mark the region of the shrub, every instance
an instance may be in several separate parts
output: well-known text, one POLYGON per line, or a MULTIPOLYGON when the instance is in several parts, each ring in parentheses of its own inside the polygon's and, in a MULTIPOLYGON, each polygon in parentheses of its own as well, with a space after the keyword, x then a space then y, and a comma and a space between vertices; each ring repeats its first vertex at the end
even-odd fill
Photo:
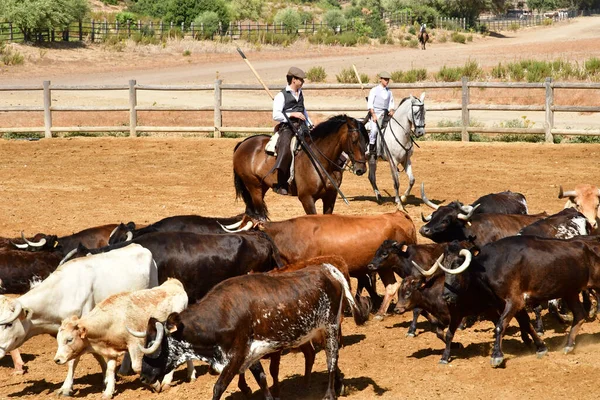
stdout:
POLYGON ((217 31, 219 26, 219 17, 217 13, 213 11, 205 11, 195 18, 194 25, 198 30, 197 38, 203 39, 207 39, 212 38, 217 31))
POLYGON ((535 61, 531 63, 527 69, 526 78, 527 82, 543 82, 547 76, 548 77, 552 75, 552 69, 550 64, 542 61, 540 62, 535 61))
POLYGON ((437 40, 441 43, 446 43, 448 40, 448 38, 446 34, 442 34, 437 40))
POLYGON ((510 31, 517 32, 515 31, 519 30, 520 26, 517 22, 512 22, 509 26, 508 28, 510 31))
MULTIPOLYGON (((355 70, 351 67, 340 70, 340 74, 336 75, 336 79, 338 83, 359 83, 354 71, 355 70)), ((369 79, 368 75, 364 74, 360 74, 360 76, 362 83, 368 83, 369 79)))
POLYGON ((436 81, 451 82, 460 81, 463 73, 462 67, 448 67, 444 65, 435 75, 436 81))
POLYGON ((254 31, 249 33, 247 32, 242 34, 241 38, 251 43, 256 44, 263 44, 280 45, 286 47, 290 45, 295 42, 298 36, 279 33, 269 32, 256 32, 254 31))
POLYGON ((24 63, 24 57, 20 52, 16 51, 11 47, 6 45, 4 42, 0 42, 0 61, 5 65, 20 65, 24 63))
POLYGON ((491 72, 491 76, 496 79, 505 79, 507 76, 507 68, 500 63, 497 66, 493 67, 491 72))
POLYGON ((419 81, 423 81, 427 79, 427 70, 423 68, 421 69, 412 69, 406 72, 400 71, 395 71, 391 73, 392 79, 394 82, 403 83, 414 83, 419 81))
POLYGON ((483 71, 479 66, 477 62, 473 60, 468 60, 462 69, 462 75, 467 77, 471 80, 475 80, 483 75, 483 71))
POLYGON ((384 36, 379 38, 379 43, 384 45, 385 44, 394 44, 394 39, 390 36, 384 36))
POLYGON ((299 13, 294 9, 290 8, 286 8, 278 11, 275 15, 274 20, 275 24, 282 24, 287 34, 293 34, 297 33, 301 20, 299 13))
POLYGON ((337 32, 336 30, 338 26, 341 27, 345 26, 346 20, 342 11, 338 9, 331 9, 326 12, 323 16, 323 21, 328 27, 337 32))
POLYGON ((115 19, 121 26, 125 26, 129 23, 134 22, 136 19, 135 14, 134 14, 130 12, 120 12, 116 14, 115 19))
POLYGON ((415 34, 416 36, 416 30, 414 26, 412 24, 408 29, 408 33, 409 33, 414 36, 415 34))
POLYGON ((309 81, 314 82, 324 82, 327 76, 327 75, 323 67, 319 66, 315 67, 312 67, 307 71, 306 76, 309 81))
POLYGON ((458 32, 453 32, 451 35, 451 41, 454 42, 464 44, 466 43, 466 36, 458 32))
POLYGON ((509 74, 511 80, 515 81, 519 81, 523 80, 525 75, 525 71, 521 64, 517 63, 508 63, 507 67, 509 74))
POLYGON ((593 57, 585 61, 584 66, 586 72, 590 75, 595 75, 600 73, 600 59, 596 57, 593 57))
POLYGON ((191 56, 191 51, 189 49, 185 49, 187 50, 184 50, 183 55, 184 56, 191 56))
POLYGON ((418 40, 413 38, 408 43, 408 47, 413 48, 418 48, 419 45, 418 40))

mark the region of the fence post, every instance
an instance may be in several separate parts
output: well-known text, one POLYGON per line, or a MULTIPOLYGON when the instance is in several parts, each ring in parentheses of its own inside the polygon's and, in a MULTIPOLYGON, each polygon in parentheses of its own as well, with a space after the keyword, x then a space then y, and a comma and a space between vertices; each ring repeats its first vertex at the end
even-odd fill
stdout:
POLYGON ((553 105, 553 99, 554 97, 552 83, 552 78, 547 77, 545 81, 545 120, 544 124, 545 132, 545 141, 548 143, 554 143, 553 136, 551 132, 554 125, 554 113, 552 109, 553 105))
POLYGON ((14 40, 13 33, 13 26, 12 22, 9 22, 9 35, 10 39, 8 39, 12 42, 14 40))
POLYGON ((194 23, 192 21, 190 24, 190 27, 192 39, 195 39, 194 23))
POLYGON ((469 140, 469 135, 467 129, 469 126, 469 112, 468 108, 469 102, 469 96, 468 79, 465 75, 462 78, 462 125, 461 140, 468 142, 469 140))
POLYGON ((81 19, 78 21, 79 35, 79 40, 80 42, 83 41, 83 23, 81 19))
POLYGON ((214 138, 220 138, 221 136, 222 118, 221 106, 222 104, 222 92, 221 88, 222 80, 216 78, 215 83, 215 87, 214 98, 215 102, 214 107, 214 138))
POLYGON ((130 137, 137 137, 137 111, 136 109, 137 103, 136 80, 129 80, 129 96, 130 118, 130 137))
POLYGON ((93 44, 95 40, 95 22, 93 18, 91 21, 91 40, 93 44))
POLYGON ((43 81, 44 113, 45 138, 52 138, 52 134, 51 129, 52 125, 51 102, 51 98, 50 81, 43 81))

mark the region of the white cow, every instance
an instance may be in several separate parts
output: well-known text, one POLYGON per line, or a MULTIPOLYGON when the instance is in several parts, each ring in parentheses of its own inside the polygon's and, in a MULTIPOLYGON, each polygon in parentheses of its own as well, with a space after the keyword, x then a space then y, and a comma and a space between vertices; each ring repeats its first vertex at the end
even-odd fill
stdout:
MULTIPOLYGON (((4 357, 7 352, 15 350, 31 337, 42 334, 56 334, 63 319, 73 315, 81 316, 87 314, 100 302, 109 296, 121 292, 149 288, 158 285, 158 275, 156 265, 149 250, 137 244, 131 245, 108 252, 75 259, 64 264, 33 289, 16 299, 12 300, 0 295, 0 358, 4 357)), ((74 371, 78 358, 69 362, 69 370, 64 384, 59 390, 59 394, 70 395, 74 371)), ((95 355, 103 370, 107 368, 102 357, 95 355)))
MULTIPOLYGON (((181 312, 187 307, 188 297, 183 286, 178 279, 169 279, 160 286, 150 289, 121 293, 110 296, 97 305, 91 312, 81 317, 73 316, 63 320, 57 335, 58 348, 54 360, 58 364, 64 364, 89 352, 100 355, 108 363, 105 378, 106 387, 103 393, 103 398, 112 398, 115 388, 115 370, 117 358, 128 351, 131 357, 132 367, 135 372, 140 373, 143 354, 144 339, 130 334, 131 329, 143 332, 140 336, 145 337, 145 327, 150 316, 164 321, 173 312, 181 312)), ((190 370, 195 372, 192 361, 190 370)), ((192 380, 196 376, 190 373, 192 380)))

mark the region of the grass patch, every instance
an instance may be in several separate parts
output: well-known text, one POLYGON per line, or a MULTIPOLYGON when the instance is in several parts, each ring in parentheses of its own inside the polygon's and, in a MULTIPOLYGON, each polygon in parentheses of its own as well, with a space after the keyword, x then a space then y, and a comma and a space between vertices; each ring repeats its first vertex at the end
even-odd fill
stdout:
POLYGON ((327 75, 324 68, 320 66, 316 66, 318 67, 312 67, 307 71, 306 76, 309 81, 314 82, 324 82, 327 76, 327 75))
MULTIPOLYGON (((353 68, 349 67, 341 70, 339 74, 336 75, 336 79, 338 83, 359 83, 353 68)), ((361 73, 360 76, 362 83, 368 83, 370 80, 368 74, 361 73)))

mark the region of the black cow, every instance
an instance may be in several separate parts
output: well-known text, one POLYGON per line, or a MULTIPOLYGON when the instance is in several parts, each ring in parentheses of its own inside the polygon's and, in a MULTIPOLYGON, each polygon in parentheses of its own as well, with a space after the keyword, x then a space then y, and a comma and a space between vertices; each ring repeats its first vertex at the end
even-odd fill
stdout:
MULTIPOLYGON (((573 312, 573 320, 564 352, 567 353, 573 351, 575 338, 584 319, 585 314, 579 299, 579 293, 589 287, 597 289, 600 285, 600 242, 598 238, 579 237, 567 240, 549 239, 532 236, 515 236, 502 239, 484 246, 473 258, 470 252, 453 243, 446 252, 441 267, 447 272, 443 297, 452 305, 471 303, 485 304, 500 311, 501 315, 495 327, 495 341, 491 362, 493 367, 499 367, 504 361, 501 345, 505 330, 512 318, 516 317, 522 327, 527 325, 536 347, 539 358, 547 353, 547 348, 531 326, 525 307, 538 304, 551 299, 562 298, 573 312)), ((443 357, 449 357, 449 346, 457 325, 457 321, 451 321, 446 336, 446 350, 443 357)))
POLYGON ((130 241, 93 250, 80 247, 73 257, 77 257, 104 252, 136 243, 150 250, 157 265, 159 285, 169 278, 175 278, 181 281, 184 286, 189 298, 189 304, 192 304, 204 296, 212 287, 228 278, 245 274, 251 271, 264 272, 282 265, 277 249, 269 237, 264 232, 252 232, 236 234, 198 234, 187 232, 156 232, 143 235, 130 241))
POLYGON ((559 212, 537 221, 521 229, 517 234, 522 235, 536 236, 548 238, 567 239, 580 235, 590 235, 592 232, 592 227, 584 215, 573 208, 565 208, 559 212))
POLYGON ((61 252, 33 252, 17 250, 6 250, 0 252, 0 294, 10 293, 11 294, 22 294, 27 292, 36 281, 42 281, 56 269, 60 262, 63 256, 61 252))
POLYGON ((121 223, 112 233, 109 240, 109 244, 114 244, 124 242, 148 233, 157 232, 173 232, 177 231, 184 232, 191 232, 201 234, 219 234, 224 233, 223 226, 233 225, 237 228, 236 222, 240 221, 244 214, 241 214, 234 217, 207 217, 196 215, 185 215, 168 217, 147 226, 137 229, 135 222, 130 222, 126 224, 121 223))
POLYGON ((216 286, 202 300, 180 313, 171 313, 164 325, 153 319, 149 320, 142 367, 141 380, 156 389, 160 389, 160 382, 165 375, 188 359, 200 359, 209 363, 220 375, 213 389, 213 400, 218 400, 234 377, 249 368, 259 383, 265 398, 271 398, 264 371, 260 363, 260 358, 267 354, 291 348, 307 342, 317 334, 324 334, 329 382, 325 398, 333 400, 343 387, 338 365, 339 333, 344 299, 350 303, 356 324, 363 324, 368 318, 368 310, 363 310, 354 302, 347 283, 342 273, 329 263, 283 274, 252 274, 229 279, 216 286))
POLYGON ((117 228, 118 224, 108 224, 100 226, 85 229, 70 235, 59 237, 55 235, 48 235, 40 233, 36 234, 31 240, 26 239, 22 233, 22 238, 25 244, 13 244, 17 247, 23 250, 38 251, 62 252, 63 256, 77 248, 80 244, 88 248, 99 248, 107 245, 112 232, 117 228))

